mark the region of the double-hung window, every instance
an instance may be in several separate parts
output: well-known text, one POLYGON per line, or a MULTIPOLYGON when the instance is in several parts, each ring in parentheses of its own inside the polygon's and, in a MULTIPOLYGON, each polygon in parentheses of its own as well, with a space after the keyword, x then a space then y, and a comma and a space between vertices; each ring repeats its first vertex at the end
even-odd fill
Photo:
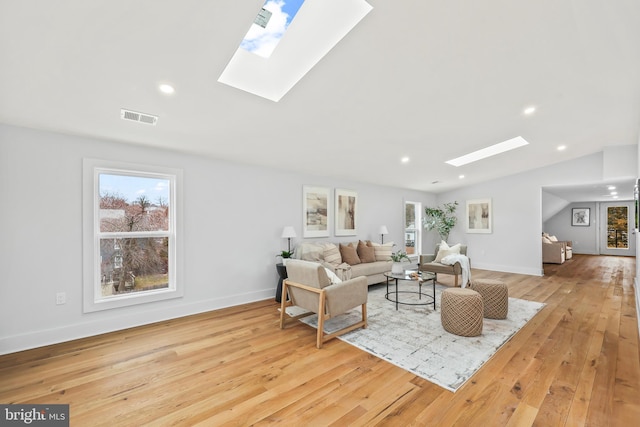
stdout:
POLYGON ((411 257, 416 257, 420 254, 422 222, 421 217, 421 203, 417 202, 406 201, 405 204, 405 252, 411 257))
POLYGON ((178 297, 184 295, 178 273, 179 266, 178 259, 179 220, 178 215, 179 185, 181 170, 85 159, 84 174, 84 308, 86 312, 126 306, 178 297))

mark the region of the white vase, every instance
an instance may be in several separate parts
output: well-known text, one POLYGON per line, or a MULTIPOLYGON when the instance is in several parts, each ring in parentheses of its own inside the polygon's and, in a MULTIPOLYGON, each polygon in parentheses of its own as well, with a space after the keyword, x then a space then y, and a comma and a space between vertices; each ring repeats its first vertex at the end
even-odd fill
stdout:
POLYGON ((286 258, 282 258, 282 262, 283 266, 286 266, 287 262, 288 259, 286 258))
POLYGON ((392 271, 391 269, 392 274, 403 274, 404 272, 404 268, 402 263, 400 262, 393 262, 392 267, 392 271))

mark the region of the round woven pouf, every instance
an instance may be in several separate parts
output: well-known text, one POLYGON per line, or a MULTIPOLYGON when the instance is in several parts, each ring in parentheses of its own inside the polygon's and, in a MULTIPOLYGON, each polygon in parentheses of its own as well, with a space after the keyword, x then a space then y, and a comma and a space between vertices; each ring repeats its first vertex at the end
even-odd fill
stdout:
POLYGON ((508 289, 506 284, 502 281, 489 279, 474 279, 471 284, 471 288, 479 293, 482 297, 484 305, 484 317, 492 319, 506 319, 508 312, 508 289))
POLYGON ((476 291, 466 288, 452 288, 443 290, 441 300, 441 321, 445 330, 456 335, 471 337, 481 335, 483 326, 483 301, 481 295, 476 291))

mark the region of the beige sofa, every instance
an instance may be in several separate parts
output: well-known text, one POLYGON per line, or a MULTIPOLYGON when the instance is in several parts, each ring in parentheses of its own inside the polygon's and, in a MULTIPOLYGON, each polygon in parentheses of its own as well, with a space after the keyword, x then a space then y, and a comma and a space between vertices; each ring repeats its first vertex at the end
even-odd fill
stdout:
POLYGON ((390 256, 392 252, 393 242, 382 244, 375 243, 368 241, 357 241, 340 243, 322 242, 303 242, 295 248, 294 258, 319 263, 334 273, 342 281, 361 276, 366 277, 368 285, 385 282, 386 278, 383 273, 391 271, 392 262, 390 256))

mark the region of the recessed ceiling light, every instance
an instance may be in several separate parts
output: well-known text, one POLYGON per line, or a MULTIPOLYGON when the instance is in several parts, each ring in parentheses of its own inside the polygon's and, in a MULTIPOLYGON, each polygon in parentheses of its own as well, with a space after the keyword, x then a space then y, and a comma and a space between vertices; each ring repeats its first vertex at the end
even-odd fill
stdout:
POLYGON ((614 196, 618 194, 616 191, 612 191, 610 194, 614 196))
POLYGON ((611 185, 606 188, 609 190, 615 190, 616 188, 616 186, 611 185))
POLYGON ((557 147, 558 152, 559 151, 563 151, 567 148, 566 145, 561 145, 557 147))
POLYGON ((159 87, 158 87, 161 92, 165 94, 171 94, 175 93, 175 91, 174 87, 168 84, 160 84, 159 87))
POLYGON ((613 196, 613 199, 618 199, 618 196, 613 196))
POLYGON ((525 115, 529 115, 533 114, 536 110, 536 107, 532 106, 530 106, 524 109, 524 113, 525 115))
POLYGON ((410 160, 410 158, 405 156, 406 157, 402 157, 401 160, 402 163, 408 163, 410 160))
POLYGON ((459 178, 460 179, 464 179, 465 177, 465 175, 459 175, 458 179, 459 178))
POLYGON ((470 163, 515 149, 529 144, 525 139, 520 136, 508 140, 465 155, 445 162, 451 165, 458 167, 470 163))

